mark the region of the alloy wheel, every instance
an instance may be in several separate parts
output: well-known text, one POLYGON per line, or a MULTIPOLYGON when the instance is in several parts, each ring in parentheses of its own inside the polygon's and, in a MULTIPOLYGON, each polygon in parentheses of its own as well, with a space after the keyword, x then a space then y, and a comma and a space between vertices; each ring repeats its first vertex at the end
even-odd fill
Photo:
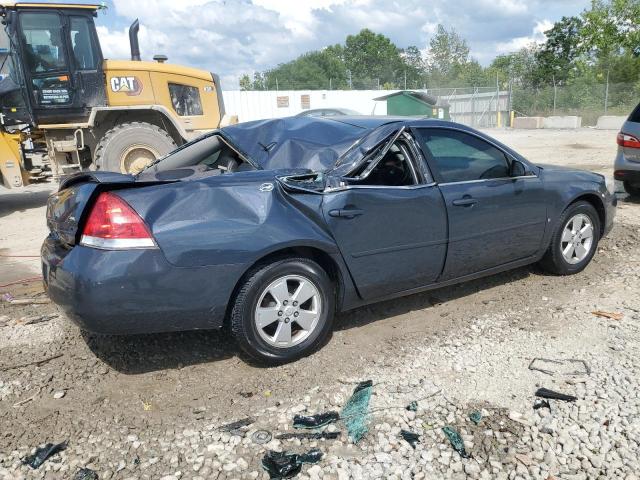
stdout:
POLYGON ((569 219, 564 228, 561 239, 561 250, 565 261, 570 264, 577 264, 583 261, 589 254, 592 248, 594 232, 593 223, 588 215, 580 213, 569 219))
POLYGON ((302 342, 309 337, 318 325, 322 312, 322 302, 319 289, 312 281, 305 277, 297 275, 287 275, 278 278, 269 284, 260 295, 254 313, 254 322, 258 333, 262 339, 270 345, 279 348, 289 348, 302 342))

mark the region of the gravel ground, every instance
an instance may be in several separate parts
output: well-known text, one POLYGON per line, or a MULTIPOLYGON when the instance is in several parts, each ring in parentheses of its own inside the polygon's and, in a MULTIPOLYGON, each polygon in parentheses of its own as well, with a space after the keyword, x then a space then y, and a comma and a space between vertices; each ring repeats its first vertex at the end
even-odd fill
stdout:
MULTIPOLYGON (((640 273, 640 206, 621 194, 616 227, 602 243, 592 264, 580 275, 565 278, 546 276, 533 266, 452 287, 370 306, 340 316, 336 332, 320 352, 290 365, 266 369, 245 361, 227 336, 213 331, 117 338, 84 336, 48 303, 11 304, 0 300, 0 478, 72 478, 80 468, 92 468, 103 479, 269 478, 259 463, 267 450, 304 453, 316 447, 324 453, 320 463, 303 466, 299 478, 454 478, 551 479, 638 478, 640 431, 640 306, 638 280, 640 273), (373 380, 367 435, 355 445, 349 439, 342 421, 325 427, 327 432, 339 432, 337 439, 275 439, 277 434, 293 432, 292 416, 341 410, 358 381, 373 380), (69 440, 68 447, 34 471, 20 461, 41 444, 69 440), (534 410, 535 392, 540 386, 578 397, 574 403, 550 399, 549 406, 534 410), (463 437, 467 459, 454 450, 441 428, 451 426, 463 437), (225 432, 220 426, 250 416, 254 422, 239 431, 225 432), (264 445, 252 439, 257 430, 267 430, 274 439, 264 445), (415 449, 400 436, 401 429, 420 435, 415 449), (553 359, 560 363, 537 361, 548 373, 528 369, 534 358, 553 359), (593 315, 594 310, 622 314, 620 320, 593 315), (482 415, 477 426, 468 416, 476 411, 482 415), (416 411, 404 408, 415 400, 416 411)), ((0 284, 38 274, 37 259, 5 256, 36 254, 43 234, 44 201, 50 187, 39 186, 17 194, 0 194, 0 284)), ((585 129, 576 132, 498 131, 493 134, 535 161, 561 163, 610 173, 616 133, 585 129)), ((0 288, 17 299, 44 299, 38 282, 0 288)))

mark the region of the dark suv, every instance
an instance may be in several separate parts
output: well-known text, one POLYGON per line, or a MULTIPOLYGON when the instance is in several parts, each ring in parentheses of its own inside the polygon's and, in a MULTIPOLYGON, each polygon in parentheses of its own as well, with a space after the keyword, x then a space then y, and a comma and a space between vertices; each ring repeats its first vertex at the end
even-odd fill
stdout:
POLYGON ((640 103, 631 114, 623 126, 617 137, 618 150, 614 166, 614 176, 616 180, 623 182, 626 192, 630 195, 636 197, 640 197, 640 103))

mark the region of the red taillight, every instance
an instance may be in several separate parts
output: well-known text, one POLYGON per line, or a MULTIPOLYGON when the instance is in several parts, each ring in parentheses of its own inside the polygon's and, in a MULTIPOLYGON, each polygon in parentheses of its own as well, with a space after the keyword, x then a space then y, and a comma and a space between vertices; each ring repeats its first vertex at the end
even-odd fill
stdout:
POLYGON ((151 234, 141 217, 119 196, 110 192, 105 192, 100 194, 92 208, 82 233, 81 244, 94 247, 110 249, 144 248, 155 247, 155 243, 151 234))
POLYGON ((617 145, 628 148, 640 148, 640 140, 634 136, 621 132, 617 136, 617 145))

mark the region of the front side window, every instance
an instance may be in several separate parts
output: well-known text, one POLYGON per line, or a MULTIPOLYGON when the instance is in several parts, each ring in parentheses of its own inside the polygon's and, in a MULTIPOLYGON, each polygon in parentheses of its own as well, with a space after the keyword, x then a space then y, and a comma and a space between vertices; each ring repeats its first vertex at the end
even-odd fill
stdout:
POLYGON ((73 55, 76 65, 79 70, 96 70, 98 66, 98 59, 99 57, 96 43, 91 31, 91 20, 85 17, 77 17, 75 16, 70 18, 70 33, 73 55))
POLYGON ((56 71, 63 71, 67 69, 67 65, 64 46, 63 30, 60 16, 55 13, 24 13, 19 16, 25 48, 25 60, 27 68, 31 73, 40 73, 56 71))
POLYGON ((369 158, 351 175, 355 179, 349 183, 355 185, 384 186, 405 186, 416 185, 418 182, 418 177, 413 164, 407 137, 400 135, 381 144, 369 154, 369 158))
POLYGON ((419 139, 424 152, 433 159, 444 183, 448 183, 509 177, 509 163, 504 153, 489 143, 475 136, 459 131, 443 129, 419 129, 419 139))
POLYGON ((169 91, 173 107, 176 112, 179 116, 187 116, 202 115, 203 113, 199 91, 197 87, 172 83, 169 83, 169 91))

